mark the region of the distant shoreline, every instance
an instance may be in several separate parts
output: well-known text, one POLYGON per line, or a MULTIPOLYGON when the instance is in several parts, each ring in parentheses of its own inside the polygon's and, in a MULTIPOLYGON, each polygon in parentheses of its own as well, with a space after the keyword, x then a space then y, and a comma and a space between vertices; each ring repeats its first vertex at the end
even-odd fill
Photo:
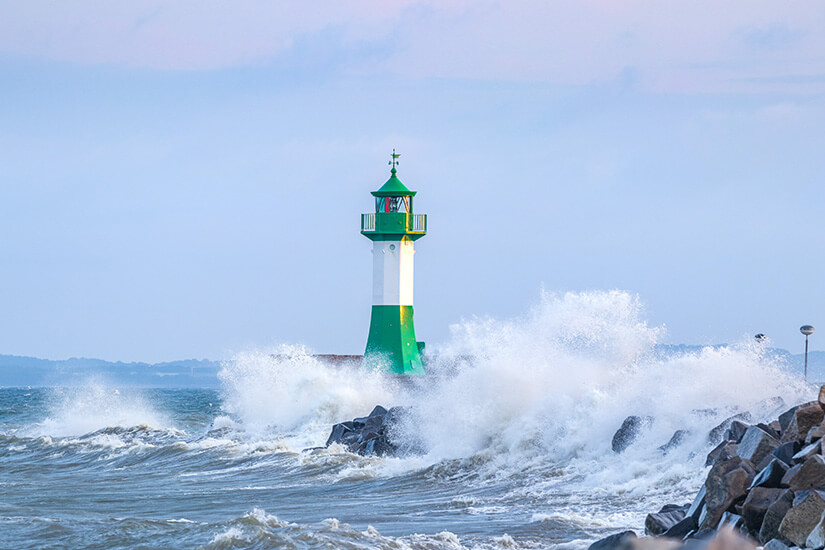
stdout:
MULTIPOLYGON (((93 358, 72 358, 61 360, 53 360, 24 356, 0 355, 0 387, 17 387, 70 386, 83 384, 92 379, 99 378, 109 383, 123 387, 194 388, 220 388, 219 372, 226 361, 203 359, 189 359, 156 363, 107 361, 93 358)), ((795 371, 802 372, 803 354, 792 354, 787 350, 775 348, 766 348, 765 353, 795 371)), ((654 347, 653 355, 664 356, 696 353, 707 347, 724 347, 724 345, 706 346, 680 344, 676 345, 658 345, 654 347)), ((809 381, 814 382, 825 382, 825 351, 809 352, 809 381)), ((362 355, 346 354, 314 354, 313 356, 334 365, 355 364, 361 361, 362 355)))

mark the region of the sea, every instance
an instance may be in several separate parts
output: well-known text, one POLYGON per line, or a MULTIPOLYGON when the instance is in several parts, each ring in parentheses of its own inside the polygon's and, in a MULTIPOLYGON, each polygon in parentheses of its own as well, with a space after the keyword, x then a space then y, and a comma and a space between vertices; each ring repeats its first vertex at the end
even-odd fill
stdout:
POLYGON ((655 351, 666 329, 647 325, 638 297, 616 291, 544 295, 529 311, 514 319, 473 318, 454 325, 448 342, 434 347, 425 377, 403 381, 372 371, 325 363, 304 347, 286 346, 241 352, 221 366, 218 389, 125 388, 94 375, 62 386, 0 388, 0 548, 145 549, 263 549, 276 548, 413 549, 516 548, 586 549, 596 539, 627 528, 643 533, 645 516, 667 504, 690 503, 707 475, 704 459, 713 446, 707 433, 727 417, 748 410, 755 421, 772 419, 791 405, 815 398, 815 390, 750 338, 739 343, 665 355, 655 351), (325 446, 332 424, 368 414, 375 405, 406 407, 407 414, 395 437, 415 443, 416 453, 398 457, 361 457, 337 445, 325 446), (614 452, 610 440, 628 415, 650 417, 650 423, 623 453, 614 452), (679 446, 664 446, 678 429, 687 431, 679 446))

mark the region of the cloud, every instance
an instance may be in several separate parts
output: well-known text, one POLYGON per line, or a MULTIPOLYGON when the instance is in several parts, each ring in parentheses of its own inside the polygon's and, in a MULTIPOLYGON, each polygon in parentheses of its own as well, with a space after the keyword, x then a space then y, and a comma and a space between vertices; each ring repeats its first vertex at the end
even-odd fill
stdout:
POLYGON ((83 64, 109 64, 165 70, 211 70, 289 61, 300 44, 310 51, 324 50, 327 69, 330 57, 336 69, 349 73, 382 72, 409 78, 461 78, 549 82, 573 85, 631 79, 633 85, 652 90, 689 92, 698 91, 823 91, 818 75, 825 74, 825 4, 817 0, 780 2, 769 0, 673 0, 665 2, 651 0, 501 1, 420 0, 339 2, 324 0, 313 2, 246 0, 204 2, 193 0, 152 0, 141 2, 32 0, 0 5, 0 53, 83 64))
POLYGON ((315 2, 310 10, 305 2, 289 1, 238 0, 234 1, 156 0, 133 2, 100 0, 96 1, 71 0, 58 2, 34 0, 30 2, 0 4, 0 51, 14 55, 88 64, 113 64, 169 70, 207 70, 249 65, 269 61, 287 53, 296 39, 334 27, 343 28, 347 40, 365 40, 373 33, 389 32, 390 28, 382 30, 382 26, 393 21, 410 1, 384 3, 372 1, 340 2, 325 1, 315 2))

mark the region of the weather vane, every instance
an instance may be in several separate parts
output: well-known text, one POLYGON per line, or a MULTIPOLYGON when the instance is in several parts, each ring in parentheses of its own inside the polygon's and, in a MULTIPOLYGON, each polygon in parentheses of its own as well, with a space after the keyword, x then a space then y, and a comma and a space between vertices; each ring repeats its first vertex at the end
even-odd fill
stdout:
POLYGON ((394 147, 391 155, 392 159, 392 160, 387 163, 392 166, 393 170, 395 170, 395 167, 401 163, 397 160, 400 156, 400 154, 396 154, 394 147))

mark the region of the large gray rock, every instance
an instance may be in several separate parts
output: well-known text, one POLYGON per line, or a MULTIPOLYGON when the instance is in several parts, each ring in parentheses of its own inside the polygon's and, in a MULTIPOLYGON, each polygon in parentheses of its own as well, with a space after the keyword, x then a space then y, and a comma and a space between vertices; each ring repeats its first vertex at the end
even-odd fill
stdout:
POLYGON ((657 513, 648 514, 645 521, 645 535, 661 535, 686 517, 686 511, 690 508, 687 506, 666 505, 657 513))
POLYGON ((620 453, 627 449, 638 437, 643 429, 651 426, 653 421, 652 417, 629 416, 623 422, 621 426, 615 433, 612 439, 612 448, 614 452, 620 453))
POLYGON ((744 524, 744 521, 742 516, 729 511, 723 513, 718 526, 718 530, 729 529, 741 530, 744 524))
POLYGON ((678 539, 680 540, 685 538, 689 534, 697 529, 698 525, 696 519, 691 516, 686 516, 686 517, 671 527, 661 535, 665 537, 678 539))
POLYGON ((789 479, 789 488, 794 491, 800 491, 818 488, 825 488, 825 460, 822 456, 817 454, 808 457, 802 465, 798 472, 789 479))
POLYGON ((703 484, 693 502, 690 506, 686 513, 687 517, 692 517, 698 525, 699 520, 700 516, 705 504, 706 492, 706 486, 703 484))
POLYGON ((801 445, 796 442, 787 442, 780 445, 772 454, 775 457, 782 461, 789 466, 793 466, 793 456, 802 449, 801 445))
POLYGON ((750 532, 757 533, 760 531, 763 521, 768 509, 778 500, 779 500, 787 490, 778 488, 755 487, 751 490, 742 506, 742 515, 746 526, 750 532))
POLYGON ((796 407, 786 429, 783 429, 782 438, 782 443, 790 441, 804 442, 810 429, 822 423, 825 413, 817 402, 811 402, 796 407))
POLYGON ((825 545, 825 517, 821 517, 820 520, 810 533, 806 541, 806 547, 813 549, 822 549, 825 545))
POLYGON ((819 492, 815 491, 810 491, 799 503, 794 505, 786 514, 779 528, 779 533, 796 545, 801 547, 805 545, 808 537, 819 522, 825 509, 825 500, 819 492))
POLYGON ((742 438, 747 430, 749 426, 749 424, 740 420, 733 420, 731 423, 729 428, 726 433, 725 438, 726 440, 731 441, 738 443, 742 438))
POLYGON ((633 547, 633 543, 637 538, 635 532, 629 530, 608 536, 593 543, 589 546, 588 550, 628 550, 633 547))
POLYGON ((758 540, 763 543, 779 537, 779 528, 785 516, 793 505, 794 495, 792 491, 785 489, 778 499, 769 507, 765 514, 762 525, 759 531, 758 540))
POLYGON ((797 410, 801 407, 805 407, 812 404, 817 402, 809 402, 803 404, 797 405, 792 407, 783 413, 779 415, 778 420, 780 424, 781 430, 784 433, 788 428, 797 410))
POLYGON ((733 422, 737 420, 746 423, 752 422, 752 415, 748 412, 742 412, 727 418, 709 432, 708 439, 709 444, 716 445, 723 441, 727 432, 730 428, 733 422))
POLYGON ((796 475, 801 468, 803 464, 797 464, 788 470, 784 475, 780 483, 780 487, 789 487, 791 479, 796 475))
POLYGON ((789 469, 788 465, 776 458, 770 461, 767 467, 761 470, 754 479, 749 489, 757 487, 777 488, 781 487, 781 481, 789 469))
POLYGON ((712 468, 705 483, 706 490, 705 503, 707 512, 700 522, 699 529, 714 528, 718 525, 722 515, 736 500, 744 496, 756 473, 751 463, 746 459, 739 457, 735 457, 717 464, 712 468))
POLYGON ((780 439, 780 431, 781 429, 778 423, 779 422, 773 423, 768 424, 762 423, 757 423, 756 425, 773 437, 778 440, 780 439), (775 429, 779 427, 780 429, 775 429))
POLYGON ((723 441, 717 445, 714 449, 710 451, 706 458, 705 466, 711 466, 729 459, 735 456, 737 456, 738 446, 735 442, 723 441))
POLYGON ((818 440, 821 440, 825 434, 825 425, 821 424, 815 426, 809 430, 805 440, 806 445, 810 444, 818 440))
POLYGON ((807 459, 809 457, 816 454, 821 454, 821 444, 820 440, 815 442, 811 443, 804 447, 792 457, 793 464, 799 464, 805 462, 807 459))
POLYGON ((764 550, 790 550, 790 547, 783 542, 777 539, 771 539, 770 541, 764 544, 764 550))
POLYGON ((326 443, 327 447, 335 443, 341 444, 351 452, 367 456, 372 455, 382 456, 399 454, 399 447, 394 438, 394 429, 400 418, 405 413, 405 409, 398 407, 394 407, 389 410, 377 405, 368 417, 355 418, 351 421, 339 423, 333 426, 331 433, 326 443))
POLYGON ((658 450, 665 454, 678 447, 684 443, 686 439, 690 434, 690 431, 681 429, 676 431, 667 443, 659 447, 658 450))
POLYGON ((780 442, 758 426, 749 426, 738 445, 738 456, 745 459, 749 460, 752 464, 757 465, 777 448, 779 447, 780 442))
POLYGON ((822 385, 819 392, 818 397, 818 403, 823 410, 825 410, 825 385, 822 385))

